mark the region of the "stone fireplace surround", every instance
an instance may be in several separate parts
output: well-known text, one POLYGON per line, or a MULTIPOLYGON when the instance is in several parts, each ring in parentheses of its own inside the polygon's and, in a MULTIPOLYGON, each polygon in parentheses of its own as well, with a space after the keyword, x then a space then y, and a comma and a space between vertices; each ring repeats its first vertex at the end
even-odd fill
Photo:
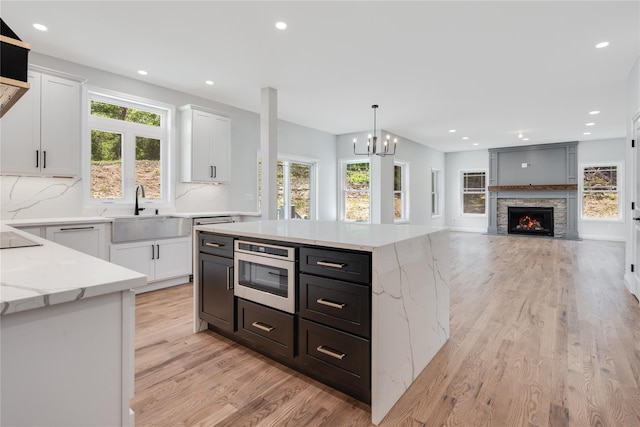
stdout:
POLYGON ((508 206, 554 207, 554 238, 578 239, 577 224, 578 213, 577 200, 577 142, 562 143, 489 149, 489 175, 488 234, 508 234, 508 206))
POLYGON ((539 199, 529 198, 503 198, 498 199, 497 212, 497 234, 508 234, 508 207, 553 207, 554 237, 562 238, 566 238, 567 210, 567 206, 566 199, 562 199, 558 198, 554 199, 550 198, 539 199))

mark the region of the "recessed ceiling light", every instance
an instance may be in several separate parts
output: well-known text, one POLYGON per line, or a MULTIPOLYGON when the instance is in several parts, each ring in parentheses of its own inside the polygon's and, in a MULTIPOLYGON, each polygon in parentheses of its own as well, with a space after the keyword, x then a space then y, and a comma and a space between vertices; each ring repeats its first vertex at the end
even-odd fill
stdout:
POLYGON ((287 24, 285 22, 281 21, 277 22, 276 21, 275 27, 280 30, 285 30, 287 28, 287 24))
POLYGON ((214 83, 213 81, 209 80, 208 80, 204 82, 208 85, 213 85, 214 83))
POLYGON ((36 29, 40 31, 47 31, 48 29, 45 25, 37 23, 34 23, 33 26, 36 29))
POLYGON ((144 70, 139 70, 136 72, 140 75, 144 75, 143 76, 148 74, 148 72, 144 70))
POLYGON ((470 138, 468 137, 464 136, 466 137, 462 137, 462 140, 467 140, 470 138))
POLYGON ((473 146, 477 146, 480 144, 478 143, 473 143, 473 146))
POLYGON ((593 126, 596 124, 592 122, 588 122, 590 123, 586 123, 586 126, 593 126))
POLYGON ((450 128, 449 133, 454 133, 457 131, 455 129, 451 129, 450 128))
POLYGON ((523 138, 523 134, 521 133, 520 133, 518 134, 518 138, 521 138, 519 139, 523 138))
POLYGON ((606 42, 601 42, 595 45, 596 48, 603 48, 609 46, 609 42, 608 42, 604 41, 606 42))
POLYGON ((523 141, 527 141, 530 139, 528 138, 523 138, 523 141))
POLYGON ((591 135, 591 132, 584 132, 583 135, 591 135))
POLYGON ((590 111, 589 114, 592 115, 596 115, 600 113, 600 111, 598 110, 593 110, 595 111, 590 111))

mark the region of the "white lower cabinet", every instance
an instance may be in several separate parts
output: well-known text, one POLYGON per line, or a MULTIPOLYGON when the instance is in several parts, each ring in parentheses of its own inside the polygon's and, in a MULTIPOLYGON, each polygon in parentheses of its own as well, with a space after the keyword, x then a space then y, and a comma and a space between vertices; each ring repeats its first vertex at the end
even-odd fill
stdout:
POLYGON ((69 224, 61 226, 50 226, 46 227, 46 239, 101 259, 108 260, 108 255, 106 239, 105 224, 69 224))
POLYGON ((148 276, 148 282, 152 282, 191 274, 191 236, 179 238, 116 244, 111 244, 110 255, 111 262, 141 273, 148 276))

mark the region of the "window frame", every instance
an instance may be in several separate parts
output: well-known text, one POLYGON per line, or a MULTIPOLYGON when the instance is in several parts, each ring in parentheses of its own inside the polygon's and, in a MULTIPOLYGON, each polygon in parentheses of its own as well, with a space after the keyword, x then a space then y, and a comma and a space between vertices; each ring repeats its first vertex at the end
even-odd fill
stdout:
POLYGON ((366 160, 355 159, 340 160, 340 165, 339 169, 340 173, 339 186, 340 186, 339 191, 340 196, 339 201, 339 220, 344 222, 370 224, 372 215, 371 208, 371 162, 369 158, 365 159, 366 160), (347 182, 346 175, 347 169, 347 165, 352 164, 356 164, 359 163, 365 163, 369 164, 369 189, 367 192, 369 195, 369 217, 368 221, 346 220, 346 196, 347 190, 346 186, 347 182))
POLYGON ((409 222, 409 215, 410 211, 409 206, 409 162, 398 161, 394 160, 394 184, 393 189, 394 223, 402 223, 409 222), (401 191, 395 191, 395 167, 397 166, 401 168, 401 191), (396 194, 401 194, 401 214, 400 218, 395 218, 395 198, 396 194))
POLYGON ((156 139, 160 139, 161 195, 160 199, 152 199, 140 198, 139 203, 157 208, 174 205, 175 183, 175 125, 175 106, 161 102, 97 87, 87 86, 83 88, 82 141, 82 160, 83 194, 85 205, 104 208, 133 206, 135 202, 135 156, 136 136, 156 139), (122 147, 123 189, 122 198, 110 198, 100 199, 91 197, 91 133, 92 129, 123 134, 122 147), (93 100, 132 108, 141 109, 161 115, 161 125, 156 128, 151 126, 91 115, 91 104, 93 100))
POLYGON ((460 170, 459 177, 459 217, 473 217, 478 218, 483 217, 487 217, 487 210, 488 196, 487 185, 488 171, 485 169, 464 169, 460 170), (484 213, 468 213, 464 212, 464 195, 468 193, 469 194, 484 194, 485 198, 484 213), (470 174, 473 173, 480 173, 484 174, 485 182, 484 190, 481 192, 465 192, 464 182, 464 178, 465 174, 470 174))
POLYGON ((285 210, 284 208, 284 219, 290 219, 290 205, 291 207, 290 193, 291 189, 289 187, 289 192, 285 191, 287 186, 290 186, 290 173, 284 174, 286 172, 290 171, 290 163, 304 164, 310 166, 310 176, 309 189, 310 193, 309 200, 309 216, 308 220, 317 220, 317 181, 318 159, 313 159, 290 155, 283 154, 278 156, 277 161, 283 162, 283 193, 285 210))
POLYGON ((578 201, 579 217, 580 221, 593 222, 619 223, 625 221, 624 206, 624 162, 616 161, 609 162, 603 161, 601 162, 597 162, 581 163, 579 166, 580 173, 578 201), (617 179, 616 192, 618 196, 618 218, 601 218, 585 217, 583 210, 583 199, 585 192, 584 185, 585 169, 596 167, 604 167, 607 166, 615 166, 616 168, 617 179))
POLYGON ((436 168, 431 168, 431 218, 437 218, 442 217, 442 195, 443 191, 442 186, 442 169, 436 168))

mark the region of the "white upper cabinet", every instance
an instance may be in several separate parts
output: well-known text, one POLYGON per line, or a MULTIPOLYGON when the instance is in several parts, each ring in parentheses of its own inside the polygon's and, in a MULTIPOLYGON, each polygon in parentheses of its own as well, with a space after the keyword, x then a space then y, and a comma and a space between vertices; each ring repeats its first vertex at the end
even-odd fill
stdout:
POLYGON ((80 81, 28 70, 28 80, 31 87, 15 105, 1 118, 1 156, 0 173, 7 174, 42 176, 78 176, 80 172, 80 160, 81 138, 80 121, 81 110, 80 81))
POLYGON ((230 118, 218 114, 205 108, 192 105, 180 106, 180 141, 182 149, 182 182, 230 182, 230 132, 231 122, 230 118))

